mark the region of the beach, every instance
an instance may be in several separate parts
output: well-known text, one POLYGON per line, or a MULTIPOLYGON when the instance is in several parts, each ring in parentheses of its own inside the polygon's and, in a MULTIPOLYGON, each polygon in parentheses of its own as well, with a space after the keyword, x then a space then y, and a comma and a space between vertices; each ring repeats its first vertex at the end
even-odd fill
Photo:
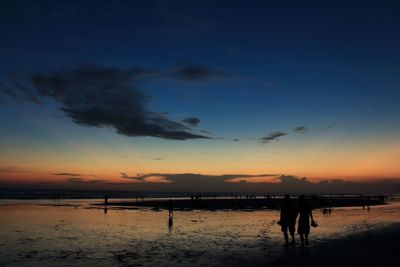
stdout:
MULTIPOLYGON (((396 267, 400 266, 400 258, 398 254, 398 247, 400 239, 400 222, 383 228, 365 231, 353 235, 351 234, 341 238, 331 240, 313 247, 297 250, 286 251, 282 256, 272 262, 269 266, 273 267, 282 266, 334 266, 353 266, 379 266, 396 267)), ((260 262, 260 267, 264 264, 260 262)))
POLYGON ((0 266, 235 266, 286 266, 295 264, 299 266, 330 266, 320 263, 328 259, 332 263, 342 261, 344 266, 357 254, 375 258, 375 254, 363 252, 362 246, 380 247, 376 253, 382 266, 391 266, 392 259, 388 257, 379 258, 389 251, 399 232, 400 210, 400 203, 391 203, 368 208, 356 207, 334 207, 329 215, 321 209, 314 210, 314 215, 320 226, 311 230, 310 245, 302 250, 298 243, 294 248, 284 249, 283 238, 278 224, 279 210, 234 210, 226 211, 208 210, 174 211, 173 226, 168 227, 168 211, 162 209, 110 207, 106 209, 96 204, 104 200, 63 200, 56 202, 49 200, 1 200, 0 205, 0 256, 0 266), (369 237, 372 241, 364 242, 369 237))

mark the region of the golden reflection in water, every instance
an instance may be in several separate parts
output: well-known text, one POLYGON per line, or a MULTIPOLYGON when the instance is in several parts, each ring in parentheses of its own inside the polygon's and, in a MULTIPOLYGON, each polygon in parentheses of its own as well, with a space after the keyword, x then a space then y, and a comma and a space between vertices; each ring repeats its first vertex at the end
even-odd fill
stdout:
MULTIPOLYGON (((283 239, 279 227, 276 223, 279 216, 279 211, 175 211, 172 226, 168 220, 168 211, 138 210, 127 210, 111 208, 95 208, 87 204, 92 201, 64 201, 65 206, 54 206, 41 200, 35 204, 20 204, 0 202, 0 234, 2 238, 0 242, 1 257, 0 265, 28 265, 52 266, 61 259, 66 265, 113 265, 118 263, 173 266, 198 265, 210 263, 210 258, 214 263, 223 262, 233 266, 242 264, 244 259, 253 258, 269 258, 281 251, 283 239)), ((364 230, 372 229, 400 221, 400 204, 371 207, 370 211, 360 208, 337 208, 329 215, 323 214, 322 210, 314 210, 314 216, 320 226, 311 230, 311 243, 315 244, 324 240, 364 230)))

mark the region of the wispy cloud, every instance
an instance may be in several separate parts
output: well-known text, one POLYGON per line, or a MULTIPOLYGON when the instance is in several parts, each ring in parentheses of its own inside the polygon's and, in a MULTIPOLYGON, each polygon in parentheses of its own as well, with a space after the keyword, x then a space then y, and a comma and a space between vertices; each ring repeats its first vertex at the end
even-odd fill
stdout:
POLYGON ((296 126, 298 127, 294 127, 293 130, 295 132, 303 134, 308 132, 308 128, 304 126, 296 126))
POLYGON ((0 173, 17 173, 26 172, 30 170, 16 166, 3 166, 5 167, 0 167, 0 173))
POLYGON ((79 176, 82 174, 72 173, 64 172, 62 173, 54 173, 51 175, 62 176, 79 176))
POLYGON ((19 91, 21 92, 25 100, 27 100, 35 103, 39 105, 43 104, 40 98, 37 94, 27 87, 21 83, 15 80, 13 82, 14 87, 19 91))
POLYGON ((100 184, 108 182, 106 181, 108 180, 100 179, 87 179, 76 177, 68 179, 69 182, 77 184, 100 184))
POLYGON ((189 81, 206 81, 212 79, 224 79, 229 77, 230 75, 224 71, 202 66, 180 66, 168 73, 168 75, 174 78, 189 81))
POLYGON ((181 121, 183 122, 194 127, 198 125, 199 124, 201 120, 198 118, 192 117, 188 117, 190 118, 186 118, 183 120, 181 121))
POLYGON ((275 140, 279 140, 279 136, 280 137, 287 135, 286 133, 279 131, 273 131, 275 132, 270 132, 267 136, 263 137, 260 142, 263 143, 268 143, 275 140))
POLYGON ((12 98, 17 99, 18 97, 18 96, 12 89, 5 85, 1 84, 0 85, 0 93, 4 93, 3 94, 12 98))
POLYGON ((162 157, 142 157, 140 158, 148 160, 159 161, 164 160, 164 158, 162 157))

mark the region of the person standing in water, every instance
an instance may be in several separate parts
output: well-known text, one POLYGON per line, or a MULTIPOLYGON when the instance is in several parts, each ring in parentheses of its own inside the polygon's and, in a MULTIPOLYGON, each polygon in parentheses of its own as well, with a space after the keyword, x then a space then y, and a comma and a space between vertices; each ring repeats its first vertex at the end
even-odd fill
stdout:
POLYGON ((298 211, 297 213, 296 207, 294 203, 290 198, 290 195, 285 195, 281 208, 280 217, 280 221, 277 223, 281 225, 281 231, 283 232, 285 240, 285 245, 286 247, 289 245, 288 234, 288 230, 292 238, 292 245, 296 244, 295 243, 295 236, 294 238, 296 220, 298 211))
POLYGON ((308 238, 310 231, 310 220, 311 218, 311 223, 314 227, 315 226, 317 225, 313 218, 311 206, 305 201, 305 196, 301 195, 299 198, 298 210, 299 214, 298 227, 298 233, 300 236, 302 247, 304 247, 304 245, 308 245, 308 238))

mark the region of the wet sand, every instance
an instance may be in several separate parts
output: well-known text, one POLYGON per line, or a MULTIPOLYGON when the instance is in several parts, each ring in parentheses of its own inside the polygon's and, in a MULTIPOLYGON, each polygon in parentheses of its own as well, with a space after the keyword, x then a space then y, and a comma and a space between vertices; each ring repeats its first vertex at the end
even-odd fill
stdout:
MULTIPOLYGON (((301 266, 297 261, 298 256, 303 262, 319 260, 316 264, 312 262, 307 266, 329 266, 321 263, 326 256, 318 259, 319 255, 352 255, 348 250, 362 241, 357 241, 360 233, 377 233, 389 226, 400 221, 400 203, 390 203, 365 209, 357 207, 334 208, 332 213, 326 214, 321 210, 314 210, 314 216, 320 226, 312 229, 310 240, 311 246, 302 251, 298 244, 294 249, 286 251, 283 246, 283 238, 277 221, 279 217, 279 210, 264 210, 246 211, 242 210, 220 211, 199 210, 174 212, 174 220, 172 228, 167 225, 168 211, 145 208, 133 209, 122 209, 118 207, 109 207, 107 212, 100 206, 91 206, 92 200, 79 201, 73 200, 53 203, 44 201, 24 202, 8 201, 0 205, 0 266, 38 266, 42 267, 53 266, 175 266, 286 266, 295 264, 301 266), (344 244, 354 239, 344 252, 332 252, 343 248, 344 244), (347 238, 350 233, 353 237, 347 238)), ((377 245, 384 247, 384 242, 377 245)))
MULTIPOLYGON (((336 239, 327 241, 316 246, 294 249, 290 248, 279 258, 273 261, 269 266, 273 267, 284 266, 324 266, 328 267, 339 266, 344 267, 367 266, 396 267, 400 266, 399 246, 400 238, 400 222, 383 228, 366 231, 336 239)), ((266 266, 262 263, 259 263, 259 266, 266 266)))

